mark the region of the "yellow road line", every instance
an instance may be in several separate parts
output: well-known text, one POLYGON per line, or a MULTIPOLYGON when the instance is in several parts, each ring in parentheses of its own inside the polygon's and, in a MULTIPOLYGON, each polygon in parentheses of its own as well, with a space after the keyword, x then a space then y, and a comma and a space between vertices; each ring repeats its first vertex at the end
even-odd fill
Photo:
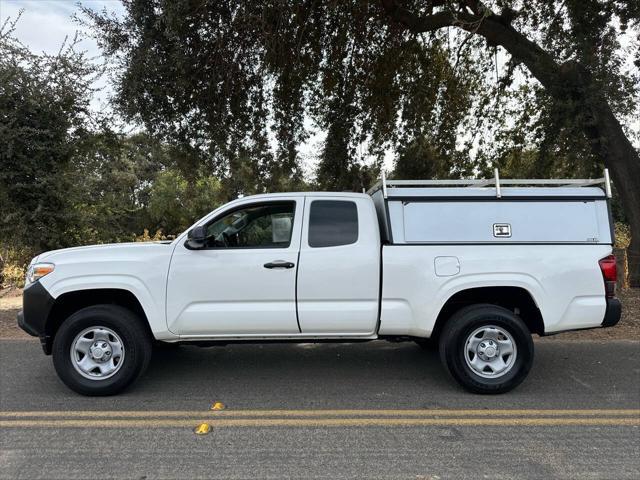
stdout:
POLYGON ((271 410, 242 410, 204 411, 181 411, 177 410, 165 411, 140 410, 136 411, 101 411, 97 410, 79 411, 0 411, 0 418, 51 418, 64 417, 69 418, 88 417, 98 419, 114 418, 181 417, 215 418, 222 417, 311 417, 342 416, 359 417, 363 416, 398 417, 429 417, 458 416, 462 417, 525 416, 580 416, 593 416, 597 417, 608 416, 623 416, 640 417, 640 409, 495 409, 491 410, 469 409, 371 409, 283 410, 273 409, 271 410))
MULTIPOLYGON (((213 428, 232 427, 358 427, 381 426, 499 426, 503 427, 526 426, 640 426, 640 419, 636 418, 314 418, 283 418, 279 419, 265 418, 255 418, 253 419, 220 419, 209 422, 213 428)), ((115 419, 107 420, 101 419, 19 420, 0 420, 0 428, 153 428, 192 427, 196 424, 206 422, 206 417, 198 419, 153 419, 141 420, 115 419)))

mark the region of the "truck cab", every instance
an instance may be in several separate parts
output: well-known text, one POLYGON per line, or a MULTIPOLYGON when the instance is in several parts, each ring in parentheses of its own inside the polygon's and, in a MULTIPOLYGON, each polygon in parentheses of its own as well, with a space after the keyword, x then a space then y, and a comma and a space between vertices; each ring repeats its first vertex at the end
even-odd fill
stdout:
POLYGON ((378 320, 380 285, 380 237, 374 206, 369 195, 348 193, 340 194, 317 193, 313 194, 274 194, 243 198, 229 204, 200 222, 199 238, 184 236, 176 241, 167 280, 167 329, 183 339, 214 338, 245 338, 374 337, 378 320))

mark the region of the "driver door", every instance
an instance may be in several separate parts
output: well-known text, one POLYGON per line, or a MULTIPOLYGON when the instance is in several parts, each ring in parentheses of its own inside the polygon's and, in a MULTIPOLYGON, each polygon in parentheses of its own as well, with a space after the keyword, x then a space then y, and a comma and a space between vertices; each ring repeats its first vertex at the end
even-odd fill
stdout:
POLYGON ((176 246, 169 271, 167 301, 167 318, 169 331, 186 336, 240 336, 296 334, 300 332, 296 315, 295 288, 304 199, 281 197, 276 200, 242 204, 220 214, 206 224, 207 238, 205 248, 191 251, 184 242, 176 246))

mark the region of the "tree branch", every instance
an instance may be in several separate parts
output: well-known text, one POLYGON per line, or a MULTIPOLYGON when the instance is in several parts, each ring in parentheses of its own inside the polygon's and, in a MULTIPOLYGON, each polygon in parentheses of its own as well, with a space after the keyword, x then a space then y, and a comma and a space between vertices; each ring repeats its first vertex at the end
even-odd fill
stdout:
POLYGON ((384 11, 392 20, 404 26, 409 30, 415 33, 422 33, 450 26, 457 27, 471 33, 475 33, 485 38, 490 45, 499 45, 506 49, 517 62, 525 64, 534 76, 547 88, 552 89, 557 83, 558 76, 562 75, 561 65, 557 63, 551 55, 505 22, 481 3, 475 2, 468 6, 482 14, 472 14, 462 10, 455 12, 447 10, 424 16, 418 15, 399 5, 396 0, 381 0, 384 11))
POLYGON ((450 11, 443 11, 430 15, 422 17, 414 14, 405 8, 398 5, 395 0, 382 0, 382 5, 387 15, 396 22, 401 24, 414 33, 420 33, 437 30, 444 27, 453 25, 455 19, 453 15, 450 11))
POLYGON ((585 90, 591 83, 588 70, 584 66, 574 62, 558 63, 550 54, 510 25, 511 11, 502 16, 496 15, 479 0, 463 0, 459 2, 460 9, 456 11, 446 10, 424 16, 413 13, 398 4, 396 0, 381 0, 384 10, 389 17, 414 33, 433 31, 444 27, 453 26, 483 36, 489 45, 500 45, 508 51, 515 62, 523 63, 554 99, 561 100, 569 93, 588 113, 591 122, 583 123, 582 128, 587 138, 591 140, 593 150, 612 171, 614 182, 624 205, 632 231, 632 243, 630 247, 630 285, 640 287, 640 190, 638 180, 640 176, 640 157, 621 127, 605 97, 601 94, 591 98, 585 97, 585 90))

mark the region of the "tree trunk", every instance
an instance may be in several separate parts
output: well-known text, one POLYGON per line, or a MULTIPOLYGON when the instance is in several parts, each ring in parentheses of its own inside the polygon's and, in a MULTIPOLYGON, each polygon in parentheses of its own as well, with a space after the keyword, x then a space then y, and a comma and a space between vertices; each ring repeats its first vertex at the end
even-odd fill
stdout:
POLYGON ((640 157, 637 151, 625 135, 620 124, 615 117, 606 103, 601 103, 594 113, 594 117, 598 138, 593 138, 594 148, 604 161, 606 166, 610 168, 614 184, 625 208, 625 213, 629 221, 632 238, 627 254, 629 267, 629 286, 639 288, 640 284, 640 157))
POLYGON ((453 26, 484 37, 489 44, 503 46, 516 61, 524 64, 552 97, 564 102, 569 93, 576 103, 590 113, 590 118, 581 126, 593 149, 610 170, 613 181, 629 220, 632 238, 628 251, 629 267, 629 284, 633 287, 640 287, 640 156, 627 137, 606 100, 593 88, 589 73, 574 62, 559 64, 550 54, 512 27, 506 18, 489 12, 478 0, 468 0, 467 5, 475 14, 462 10, 455 13, 446 10, 426 16, 416 15, 392 0, 381 0, 384 11, 393 20, 412 32, 419 33, 436 30, 444 27, 453 26))

